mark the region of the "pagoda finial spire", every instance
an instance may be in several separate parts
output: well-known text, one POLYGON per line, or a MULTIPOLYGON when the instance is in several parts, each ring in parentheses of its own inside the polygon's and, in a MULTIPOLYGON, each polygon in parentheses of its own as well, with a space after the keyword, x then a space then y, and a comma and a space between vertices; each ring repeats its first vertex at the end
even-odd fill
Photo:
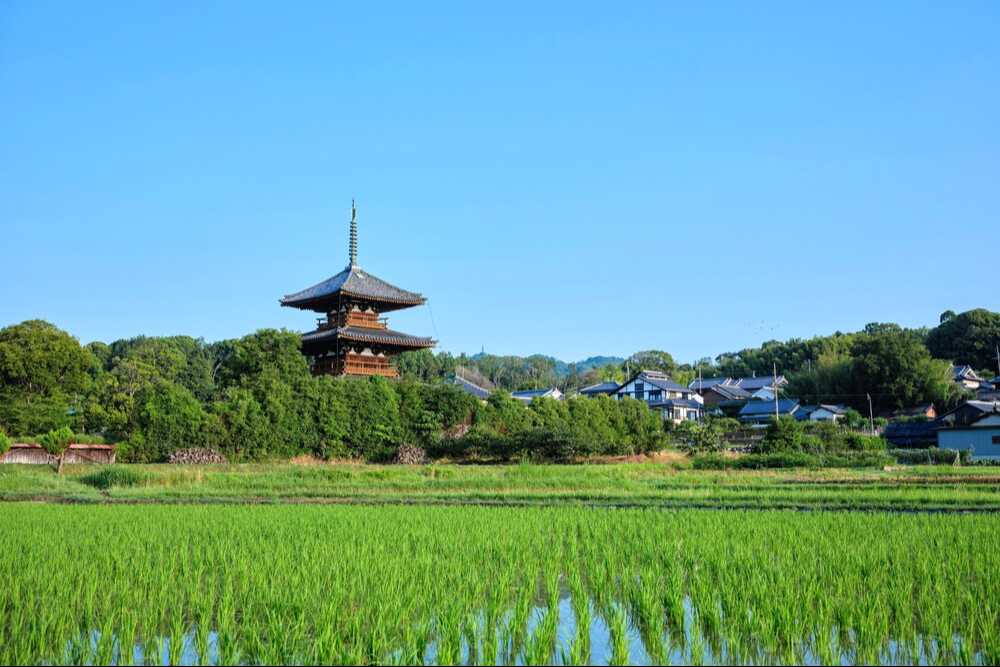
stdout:
POLYGON ((358 239, 355 200, 352 197, 352 205, 350 227, 349 256, 349 266, 353 267, 357 265, 357 253, 358 239))

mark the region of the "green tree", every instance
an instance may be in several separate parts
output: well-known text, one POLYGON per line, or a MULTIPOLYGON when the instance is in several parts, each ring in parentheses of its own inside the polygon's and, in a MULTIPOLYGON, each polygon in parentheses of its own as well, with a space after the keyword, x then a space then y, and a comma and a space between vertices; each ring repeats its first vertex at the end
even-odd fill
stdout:
POLYGON ((12 433, 31 434, 70 425, 74 420, 77 405, 90 387, 92 370, 99 364, 90 352, 81 347, 76 339, 48 322, 33 320, 0 329, 0 423, 12 433))
POLYGON ((968 364, 979 370, 1000 371, 997 367, 997 347, 1000 343, 1000 313, 981 308, 964 312, 944 320, 936 327, 930 331, 927 337, 927 347, 934 357, 947 360, 957 364, 968 364))
POLYGON ((870 333, 857 339, 852 350, 851 374, 855 384, 856 403, 860 403, 860 395, 870 393, 876 408, 900 408, 926 402, 934 402, 940 406, 953 403, 959 391, 952 380, 949 364, 932 358, 929 352, 917 336, 898 327, 881 326, 870 333))
POLYGON ((9 451, 12 443, 10 437, 6 433, 2 427, 0 427, 0 458, 9 451))
POLYGON ((65 455, 74 437, 72 430, 68 426, 64 426, 57 429, 51 430, 45 434, 40 439, 40 444, 47 453, 57 458, 58 462, 57 467, 57 473, 61 475, 63 470, 65 455))
POLYGON ((667 352, 660 350, 646 350, 635 353, 629 357, 622 367, 627 373, 634 374, 642 370, 650 370, 659 371, 669 375, 673 374, 677 370, 678 365, 671 355, 667 352))

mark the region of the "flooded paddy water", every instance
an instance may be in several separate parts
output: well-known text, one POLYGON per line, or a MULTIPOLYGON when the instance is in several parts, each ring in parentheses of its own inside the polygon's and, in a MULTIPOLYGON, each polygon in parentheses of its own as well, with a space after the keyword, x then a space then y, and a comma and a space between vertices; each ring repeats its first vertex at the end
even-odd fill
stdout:
POLYGON ((63 506, 0 504, 0 551, 15 557, 0 560, 1 662, 87 664, 938 664, 995 664, 999 658, 1000 520, 996 516, 841 513, 407 507, 63 506))

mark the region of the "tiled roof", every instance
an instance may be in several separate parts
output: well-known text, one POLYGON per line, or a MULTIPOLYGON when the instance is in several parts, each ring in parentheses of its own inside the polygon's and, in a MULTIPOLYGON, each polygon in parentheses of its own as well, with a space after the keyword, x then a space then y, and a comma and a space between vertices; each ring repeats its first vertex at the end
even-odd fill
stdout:
POLYGON ((608 394, 613 393, 621 386, 615 382, 604 382, 602 383, 596 384, 580 389, 579 392, 583 394, 608 394))
POLYGON ((709 388, 709 391, 713 391, 728 400, 744 400, 749 398, 751 394, 744 389, 735 385, 718 384, 709 388))
MULTIPOLYGON (((773 415, 775 411, 775 406, 774 401, 749 401, 739 412, 739 417, 752 417, 773 415)), ((796 411, 799 406, 799 401, 792 399, 779 399, 778 404, 778 410, 779 414, 790 414, 796 411)))
POLYGON ((784 384, 786 380, 783 375, 778 375, 776 381, 774 376, 769 375, 767 376, 760 376, 748 378, 741 378, 735 382, 737 385, 745 390, 752 392, 758 389, 774 386, 775 382, 779 384, 784 384))
POLYGON ((459 376, 455 376, 454 383, 460 388, 478 398, 485 399, 489 397, 490 391, 475 384, 459 376))
POLYGON ((649 408, 658 408, 662 407, 669 408, 680 407, 699 410, 703 409, 703 405, 692 399, 669 399, 664 401, 649 404, 649 408))
POLYGON ((734 384, 733 379, 728 377, 713 377, 711 378, 697 378, 691 381, 688 386, 691 390, 707 389, 719 385, 730 385, 734 384))
POLYGON ((357 327, 342 327, 314 331, 303 335, 302 339, 304 344, 318 342, 336 337, 346 340, 368 343, 379 343, 418 348, 434 347, 435 342, 432 338, 414 336, 404 333, 387 329, 372 329, 357 327))
POLYGON ((544 396, 554 392, 555 390, 551 388, 545 388, 547 389, 526 390, 512 391, 511 396, 515 398, 531 398, 544 396))
POLYGON ((373 275, 367 273, 357 266, 349 266, 331 278, 299 292, 285 296, 280 301, 281 305, 289 307, 326 310, 323 304, 329 303, 331 298, 339 293, 344 295, 363 298, 400 307, 419 305, 424 303, 425 299, 422 295, 399 288, 373 275))

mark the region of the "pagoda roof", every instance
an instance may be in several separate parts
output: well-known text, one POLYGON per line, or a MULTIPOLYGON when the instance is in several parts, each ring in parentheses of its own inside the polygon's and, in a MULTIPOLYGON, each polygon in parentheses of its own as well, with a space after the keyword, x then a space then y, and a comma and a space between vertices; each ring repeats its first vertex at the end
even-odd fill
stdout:
POLYGON ((341 327, 337 328, 322 329, 307 333, 302 336, 303 345, 307 345, 335 339, 336 338, 365 343, 393 345, 414 348, 427 348, 432 347, 437 343, 432 338, 415 336, 401 332, 387 329, 373 329, 358 327, 341 327))
POLYGON ((284 296, 280 301, 282 306, 325 312, 336 297, 341 296, 378 303, 382 312, 424 304, 426 300, 421 294, 401 289, 363 270, 358 266, 352 264, 339 273, 317 284, 296 293, 284 296))

